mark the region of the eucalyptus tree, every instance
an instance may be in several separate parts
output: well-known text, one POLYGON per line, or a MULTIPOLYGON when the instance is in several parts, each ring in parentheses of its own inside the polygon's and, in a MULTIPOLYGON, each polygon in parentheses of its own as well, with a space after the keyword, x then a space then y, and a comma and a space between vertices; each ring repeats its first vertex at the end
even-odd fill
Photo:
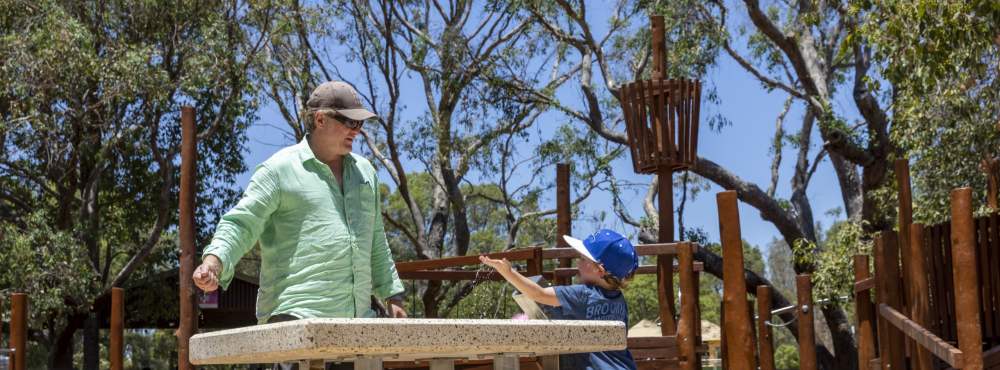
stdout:
MULTIPOLYGON (((701 77, 721 52, 760 82, 764 90, 781 92, 787 96, 783 111, 775 118, 773 139, 763 145, 772 146, 771 180, 766 184, 756 184, 707 158, 698 158, 692 172, 724 188, 736 190, 740 200, 757 209, 763 219, 775 225, 786 245, 796 250, 795 272, 836 275, 849 267, 848 255, 863 251, 871 233, 893 228, 895 211, 893 161, 908 155, 916 156, 918 212, 941 212, 944 188, 963 184, 982 185, 984 176, 974 170, 983 156, 997 155, 997 134, 992 123, 996 121, 996 49, 992 47, 998 10, 987 2, 953 2, 907 1, 881 3, 832 1, 725 2, 720 0, 656 2, 618 1, 600 16, 592 16, 594 3, 577 0, 558 0, 554 2, 528 2, 529 11, 554 42, 563 43, 574 52, 568 57, 589 63, 576 74, 581 99, 556 99, 540 93, 535 96, 609 141, 624 145, 626 141, 620 112, 618 90, 623 82, 640 78, 649 72, 648 38, 645 23, 633 28, 638 15, 658 14, 666 16, 669 77, 701 77), (838 180, 843 209, 850 224, 837 228, 836 247, 828 251, 821 247, 808 188, 823 161, 829 161, 838 180), (783 152, 795 153, 788 200, 776 195, 783 152), (849 92, 853 105, 842 109, 834 101, 839 90, 849 92), (594 20, 607 22, 607 34, 595 34, 594 20), (800 117, 788 116, 793 105, 805 111, 800 117), (924 104, 943 91, 948 100, 924 104), (917 79, 908 80, 911 71, 917 71, 917 79), (951 43, 952 37, 970 43, 951 43), (745 19, 748 24, 731 25, 745 19)), ((846 312, 836 304, 821 309, 833 338, 833 348, 820 347, 819 358, 823 368, 856 369, 855 345, 846 312)), ((722 275, 717 254, 698 253, 708 273, 722 275)), ((642 227, 645 240, 653 240, 650 223, 638 223, 619 206, 621 216, 642 227)), ((655 216, 650 188, 644 206, 647 219, 655 216)), ((768 282, 747 270, 749 286, 768 282)), ((789 302, 780 293, 773 298, 776 306, 789 302)), ((841 281, 830 277, 830 289, 832 293, 841 281)), ((731 124, 766 124, 736 121, 731 124)))
MULTIPOLYGON (((173 259, 161 237, 176 225, 177 184, 180 136, 179 110, 182 103, 196 106, 200 157, 198 202, 208 206, 199 209, 198 226, 203 232, 220 206, 236 197, 230 178, 245 170, 242 159, 246 128, 254 117, 256 105, 246 71, 255 53, 252 42, 247 42, 240 20, 248 14, 242 3, 233 1, 199 4, 128 1, 89 3, 70 1, 6 1, 0 7, 0 181, 0 288, 3 292, 26 291, 31 294, 31 340, 50 352, 47 368, 73 368, 73 336, 108 300, 110 287, 123 286, 134 274, 151 269, 150 256, 173 259)), ((88 325, 87 338, 86 368, 97 367, 96 325, 88 325)))

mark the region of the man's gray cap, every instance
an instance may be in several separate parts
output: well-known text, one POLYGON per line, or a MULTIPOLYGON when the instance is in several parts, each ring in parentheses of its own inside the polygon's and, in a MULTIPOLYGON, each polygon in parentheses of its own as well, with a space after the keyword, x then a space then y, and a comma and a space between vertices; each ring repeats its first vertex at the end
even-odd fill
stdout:
POLYGON ((356 91, 351 85, 340 81, 329 81, 323 83, 314 89, 309 98, 306 104, 308 109, 331 109, 344 116, 350 119, 362 121, 375 117, 376 115, 364 108, 356 91))

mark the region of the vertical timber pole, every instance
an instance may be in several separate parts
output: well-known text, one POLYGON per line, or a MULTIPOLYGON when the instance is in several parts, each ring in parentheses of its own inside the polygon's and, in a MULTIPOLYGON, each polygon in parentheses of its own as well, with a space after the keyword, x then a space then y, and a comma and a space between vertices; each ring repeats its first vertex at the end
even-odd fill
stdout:
POLYGON ((15 351, 13 356, 14 370, 26 370, 27 336, 28 300, 27 294, 21 293, 14 293, 11 298, 11 302, 10 345, 15 351))
MULTIPOLYGON (((902 278, 900 273, 899 262, 898 238, 896 232, 892 230, 882 231, 880 238, 876 240, 876 254, 879 250, 881 255, 876 273, 879 277, 879 301, 900 312, 905 312, 901 306, 901 295, 899 291, 899 282, 902 278)), ((885 322, 884 326, 880 324, 880 341, 885 340, 886 351, 880 353, 883 369, 892 370, 904 370, 905 362, 905 341, 903 333, 897 328, 885 320, 879 320, 880 323, 885 322)))
MULTIPOLYGON (((901 255, 900 261, 901 267, 901 278, 909 275, 911 261, 909 244, 910 240, 909 230, 912 223, 912 202, 908 159, 900 158, 894 162, 898 193, 898 244, 898 248, 901 255)), ((911 290, 912 282, 905 279, 899 279, 900 312, 910 312, 911 290)), ((916 343, 910 337, 905 337, 906 354, 914 354, 916 343)))
MULTIPOLYGON (((668 255, 657 255, 657 262, 659 314, 661 321, 661 335, 675 335, 677 331, 674 314, 675 310, 675 304, 673 292, 673 257, 668 255)), ((658 239, 660 243, 670 243, 674 241, 672 168, 668 165, 661 165, 658 169, 658 198, 659 212, 658 239)), ((652 79, 657 80, 663 78, 665 74, 665 45, 664 20, 663 16, 651 16, 652 32, 653 66, 652 79)), ((666 123, 657 121, 656 127, 660 127, 666 123)), ((669 140, 667 137, 660 140, 669 140)))
POLYGON ((696 344, 695 325, 701 325, 697 318, 696 306, 699 295, 694 280, 694 272, 693 243, 684 243, 679 246, 678 255, 680 288, 682 296, 681 307, 681 315, 682 319, 679 328, 680 352, 684 359, 681 370, 696 370, 700 361, 696 351, 696 344))
MULTIPOLYGON (((557 246, 560 248, 569 248, 569 246, 562 237, 564 235, 571 235, 571 221, 570 184, 570 169, 568 164, 562 163, 557 164, 556 184, 557 186, 557 246)), ((558 266, 561 268, 567 268, 571 267, 572 258, 560 258, 558 266)), ((558 285, 567 285, 571 282, 569 277, 555 279, 558 285)))
POLYGON ((724 321, 728 361, 730 368, 737 370, 750 370, 757 369, 754 352, 754 340, 751 330, 751 324, 747 314, 749 310, 745 277, 743 251, 737 197, 737 193, 731 190, 718 193, 717 198, 721 237, 723 252, 723 310, 728 320, 724 321))
POLYGON ((966 187, 953 190, 951 194, 951 235, 955 300, 955 316, 957 324, 958 346, 962 352, 965 363, 963 370, 983 370, 982 336, 979 312, 979 288, 976 268, 975 231, 972 208, 972 192, 971 188, 966 187))
MULTIPOLYGON (((875 326, 874 322, 875 316, 874 306, 871 300, 871 289, 860 291, 855 291, 856 316, 858 321, 857 328, 858 354, 858 362, 860 370, 870 368, 870 363, 875 357, 875 326)), ((859 282, 871 277, 869 266, 869 258, 864 255, 854 255, 854 268, 855 282, 859 282)))
POLYGON ((816 370, 817 368, 814 316, 815 308, 813 304, 812 295, 811 275, 807 274, 797 275, 796 280, 798 303, 798 317, 799 361, 801 370, 816 370))
POLYGON ((759 285, 756 289, 756 294, 758 306, 758 338, 760 366, 760 370, 775 370, 772 330, 769 324, 771 318, 771 288, 766 285, 759 285))
POLYGON ((197 317, 195 311, 195 304, 192 278, 194 269, 195 237, 195 203, 196 135, 195 117, 194 107, 184 106, 181 111, 182 131, 180 194, 180 205, 179 234, 181 247, 179 275, 180 309, 180 319, 177 332, 178 340, 178 370, 193 370, 189 358, 189 339, 197 329, 197 317))
POLYGON ((110 370, 123 370, 123 333, 124 313, 123 290, 117 287, 113 287, 111 293, 111 306, 110 337, 110 370))
MULTIPOLYGON (((913 259, 909 262, 907 274, 908 300, 911 320, 925 328, 930 327, 929 312, 929 284, 926 271, 925 258, 923 248, 923 224, 912 224, 909 230, 908 245, 910 249, 909 258, 913 259)), ((931 370, 933 366, 933 359, 929 351, 919 345, 914 345, 912 356, 912 369, 917 370, 931 370)), ((906 239, 902 234, 900 239, 906 239)))

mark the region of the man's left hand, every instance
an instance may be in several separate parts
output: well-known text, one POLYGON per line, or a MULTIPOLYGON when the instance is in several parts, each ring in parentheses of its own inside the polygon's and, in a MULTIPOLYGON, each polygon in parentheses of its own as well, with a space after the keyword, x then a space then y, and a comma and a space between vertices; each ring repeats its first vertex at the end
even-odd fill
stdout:
POLYGON ((388 301, 388 308, 390 317, 395 318, 407 318, 408 316, 406 311, 403 305, 403 300, 393 299, 388 301))

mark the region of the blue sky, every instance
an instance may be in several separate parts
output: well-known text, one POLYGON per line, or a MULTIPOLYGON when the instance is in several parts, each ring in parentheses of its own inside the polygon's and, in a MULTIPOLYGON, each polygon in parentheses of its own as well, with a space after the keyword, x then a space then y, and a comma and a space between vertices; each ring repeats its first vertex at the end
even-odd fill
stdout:
MULTIPOLYGON (((714 84, 722 104, 709 106, 704 101, 699 134, 699 155, 718 163, 744 179, 766 189, 770 180, 770 143, 775 127, 775 119, 783 107, 787 95, 779 91, 767 92, 756 79, 723 52, 705 78, 706 84, 714 84), (721 114, 733 123, 717 132, 707 128, 706 118, 712 114, 721 114)), ((286 125, 274 105, 265 105, 260 112, 260 120, 249 130, 250 140, 245 158, 248 167, 252 168, 285 145, 293 144, 281 128, 286 125)), ((808 191, 816 220, 826 227, 844 214, 828 215, 827 210, 842 207, 839 185, 829 161, 825 159, 814 176, 808 191)), ((718 241, 718 227, 715 194, 723 190, 713 184, 711 189, 688 203, 685 219, 687 227, 701 227, 707 232, 711 241, 718 241)), ((750 243, 763 248, 774 238, 780 238, 776 228, 762 219, 753 207, 740 203, 740 211, 742 235, 750 243)), ((612 213, 603 223, 574 220, 573 232, 582 235, 607 227, 634 233, 633 229, 624 225, 612 213)), ((786 145, 777 194, 786 199, 789 195, 789 183, 797 150, 786 145)), ((581 210, 586 216, 612 209, 611 193, 595 191, 583 204, 581 210)), ((614 176, 631 182, 649 183, 653 176, 633 174, 631 161, 627 156, 615 163, 614 176)), ((421 88, 404 91, 403 103, 408 107, 403 116, 415 117, 425 105, 421 88)), ((851 120, 858 116, 849 96, 842 93, 835 98, 834 110, 851 120)), ((626 195, 625 202, 632 216, 642 216, 642 200, 645 192, 643 188, 626 195)), ((802 104, 795 104, 785 120, 786 133, 797 132, 802 116, 802 104)), ((565 118, 541 119, 536 125, 539 133, 547 135, 564 122, 565 118)), ((732 3, 730 29, 747 23, 742 5, 732 3)), ((599 19, 609 12, 590 11, 591 24, 596 34, 603 34, 607 20, 599 19)), ((571 81, 570 88, 558 93, 559 98, 568 101, 578 101, 579 92, 571 81)), ((811 159, 819 150, 820 137, 814 133, 811 159)), ((248 182, 250 174, 245 172, 237 178, 237 184, 242 187, 248 182)), ((334 45, 329 52, 333 60, 343 62, 334 45)), ((359 66, 346 64, 339 67, 348 73, 359 66)), ((552 208, 555 202, 553 190, 546 200, 552 208)), ((380 173, 383 183, 392 184, 387 174, 380 173)), ((741 52, 743 42, 736 40, 734 44, 741 52)), ((360 152, 362 142, 355 145, 355 152, 360 152)), ((548 173, 554 177, 554 166, 548 173)), ((423 167, 414 165, 416 171, 423 167)))

